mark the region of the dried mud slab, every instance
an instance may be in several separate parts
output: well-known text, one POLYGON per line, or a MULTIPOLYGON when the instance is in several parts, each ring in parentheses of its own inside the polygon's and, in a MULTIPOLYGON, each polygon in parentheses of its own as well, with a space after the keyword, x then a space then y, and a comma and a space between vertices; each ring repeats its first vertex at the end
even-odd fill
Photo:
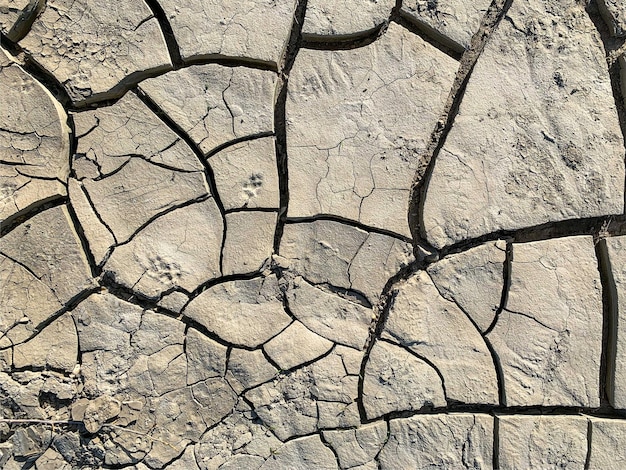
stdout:
POLYGON ((66 183, 69 171, 69 130, 66 113, 50 92, 9 58, 4 49, 0 52, 0 223, 8 223, 17 215, 36 207, 50 200, 67 195, 66 183))
POLYGON ((442 35, 444 43, 448 43, 455 49, 462 50, 468 48, 472 37, 478 31, 482 20, 491 2, 487 0, 481 0, 468 2, 461 0, 403 0, 400 12, 409 19, 424 28, 434 30, 436 35, 442 35))
POLYGON ((122 82, 137 78, 140 74, 166 70, 172 66, 163 34, 153 13, 143 0, 113 5, 91 0, 56 0, 46 2, 46 7, 36 20, 27 36, 19 44, 61 83, 74 103, 80 105, 117 94, 121 94, 118 86, 122 82))
POLYGON ((303 36, 307 39, 320 39, 325 40, 344 39, 369 33, 389 21, 391 12, 395 5, 394 0, 385 0, 362 2, 351 0, 309 0, 307 4, 306 15, 302 30, 303 36))
POLYGON ((297 2, 293 0, 247 0, 243 2, 231 2, 227 0, 174 1, 170 0, 159 0, 161 5, 170 22, 175 37, 180 47, 182 59, 190 59, 201 57, 230 57, 253 60, 276 66, 280 60, 288 40, 297 2))
POLYGON ((515 2, 487 44, 472 73, 457 116, 434 165, 425 193, 421 229, 427 240, 437 248, 501 230, 513 230, 557 221, 622 213, 624 208, 624 144, 600 38, 583 7, 575 2, 531 2, 515 2))
POLYGON ((419 156, 425 149, 431 132, 443 109, 457 66, 455 61, 397 24, 392 23, 380 39, 367 46, 347 51, 327 51, 301 50, 290 73, 286 107, 287 141, 290 198, 288 217, 301 217, 330 214, 396 233, 411 238, 407 217, 410 187, 419 162, 419 156))

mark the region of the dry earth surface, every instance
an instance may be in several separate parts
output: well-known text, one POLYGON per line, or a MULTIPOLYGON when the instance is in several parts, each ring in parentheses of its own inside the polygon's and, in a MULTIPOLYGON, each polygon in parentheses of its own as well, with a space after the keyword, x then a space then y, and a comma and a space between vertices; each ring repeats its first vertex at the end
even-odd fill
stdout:
POLYGON ((618 0, 143 0, 122 2, 87 0, 0 0, 0 469, 352 469, 626 469, 626 255, 625 174, 626 4, 618 0))

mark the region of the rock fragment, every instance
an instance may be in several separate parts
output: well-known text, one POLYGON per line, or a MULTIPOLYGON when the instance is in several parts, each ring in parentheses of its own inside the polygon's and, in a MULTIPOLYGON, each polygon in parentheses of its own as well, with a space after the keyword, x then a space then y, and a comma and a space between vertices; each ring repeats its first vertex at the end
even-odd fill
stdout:
POLYGON ((31 30, 20 43, 44 68, 50 71, 65 88, 74 103, 80 105, 121 94, 120 83, 131 79, 142 73, 167 70, 171 65, 165 40, 158 23, 144 0, 118 5, 115 9, 104 3, 91 0, 56 0, 47 2, 46 7, 34 23, 31 30))
POLYGON ((538 415, 516 416, 496 416, 499 423, 499 467, 503 470, 526 468, 585 468, 585 464, 587 452, 587 418, 580 416, 544 416, 538 415))
POLYGON ((307 3, 306 15, 302 30, 303 36, 308 39, 344 39, 371 32, 390 20, 391 11, 395 5, 394 0, 386 0, 371 2, 359 2, 352 0, 333 1, 329 0, 313 0, 307 3))
POLYGON ((321 214, 332 214, 411 238, 407 220, 410 187, 422 152, 441 112, 454 77, 456 62, 397 24, 392 22, 385 34, 370 45, 348 51, 329 51, 301 50, 291 71, 286 106, 290 201, 288 212, 289 217, 306 217, 321 214))
POLYGON ((119 401, 109 396, 103 395, 89 401, 85 409, 83 417, 83 422, 86 429, 89 433, 95 433, 99 431, 103 424, 119 415, 121 409, 121 405, 119 401))
POLYGON ((377 341, 371 350, 365 370, 363 393, 363 404, 368 419, 374 419, 393 412, 420 410, 425 407, 443 407, 447 405, 443 384, 436 370, 430 365, 411 354, 403 348, 383 341, 377 341))
POLYGON ((273 131, 274 98, 277 76, 273 72, 243 67, 230 67, 214 64, 193 66, 172 72, 156 78, 147 79, 140 84, 140 90, 145 93, 178 125, 185 131, 204 153, 208 153, 220 146, 234 139, 273 131))
POLYGON ((511 270, 511 282, 507 305, 488 337, 501 362, 507 406, 554 405, 599 407, 599 372, 602 343, 602 290, 592 236, 577 236, 526 243, 513 244, 513 260, 511 270))
POLYGON ((225 341, 235 345, 251 348, 257 347, 276 335, 291 323, 292 319, 285 313, 279 291, 277 278, 273 276, 255 278, 250 280, 240 280, 223 282, 209 288, 188 304, 183 314, 206 327, 210 331, 225 341))
POLYGON ((434 30, 436 36, 441 34, 443 43, 461 51, 468 48, 472 37, 479 29, 480 24, 491 3, 487 0, 481 0, 469 2, 454 0, 439 0, 435 1, 423 0, 407 0, 402 2, 401 13, 411 20, 428 29, 434 30))
POLYGON ((486 331, 493 322, 496 312, 500 306, 504 281, 504 266, 506 258, 506 245, 504 241, 489 242, 467 250, 450 255, 429 266, 427 270, 437 288, 443 297, 456 303, 477 325, 482 332, 486 331))
POLYGON ((66 113, 50 92, 9 58, 4 49, 0 52, 0 222, 7 222, 20 213, 50 200, 68 194, 65 186, 69 171, 69 132, 66 113))
POLYGON ((380 468, 387 470, 403 468, 440 468, 473 469, 491 468, 493 451, 493 419, 490 415, 462 413, 455 414, 417 415, 410 418, 394 419, 389 422, 390 432, 389 439, 381 451, 379 458, 380 468))
POLYGON ((583 5, 571 0, 564 2, 533 1, 514 3, 487 43, 471 74, 458 114, 433 167, 423 202, 422 233, 437 248, 502 230, 513 230, 557 221, 622 213, 624 209, 624 146, 601 40, 583 5))
POLYGON ((447 399, 467 403, 498 404, 498 385, 494 362, 485 341, 466 315, 452 302, 441 297, 427 273, 420 271, 399 287, 382 334, 382 338, 405 347, 427 360, 438 369, 444 381, 447 399))
POLYGON ((297 2, 293 0, 248 0, 242 3, 235 3, 222 0, 181 1, 161 0, 160 2, 169 19, 183 58, 208 57, 214 58, 229 57, 259 61, 276 66, 280 61, 285 46, 289 38, 294 13, 297 2))

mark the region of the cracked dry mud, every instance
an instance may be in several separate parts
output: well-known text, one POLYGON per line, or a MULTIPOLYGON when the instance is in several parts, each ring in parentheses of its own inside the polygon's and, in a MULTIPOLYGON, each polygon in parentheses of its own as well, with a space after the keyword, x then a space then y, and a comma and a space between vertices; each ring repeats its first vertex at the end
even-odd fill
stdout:
POLYGON ((625 166, 626 8, 617 0, 383 0, 360 2, 349 0, 145 0, 112 3, 89 0, 1 0, 0 11, 0 468, 9 469, 394 469, 618 469, 626 466, 626 261, 625 166))

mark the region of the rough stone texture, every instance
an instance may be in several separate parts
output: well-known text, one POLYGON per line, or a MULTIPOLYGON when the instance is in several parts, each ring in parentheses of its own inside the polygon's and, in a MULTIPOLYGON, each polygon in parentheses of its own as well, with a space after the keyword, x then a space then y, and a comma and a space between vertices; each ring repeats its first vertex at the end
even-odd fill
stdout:
POLYGON ((503 470, 526 468, 586 468, 585 463, 587 452, 587 418, 579 416, 552 416, 531 415, 527 416, 496 416, 499 423, 499 467, 503 470))
POLYGON ((165 70, 171 66, 163 34, 149 7, 143 0, 120 4, 113 8, 108 4, 91 0, 56 0, 46 2, 46 7, 34 23, 32 29, 20 44, 63 85, 73 101, 80 104, 110 95, 119 83, 143 72, 165 70))
POLYGON ((36 12, 42 6, 42 2, 38 0, 3 0, 0 4, 0 31, 12 41, 16 41, 20 39, 24 32, 28 30, 27 22, 36 12))
POLYGON ((221 0, 180 1, 163 0, 159 1, 170 21, 176 39, 180 46, 182 58, 207 57, 241 57, 266 62, 274 65, 279 62, 288 39, 297 2, 293 0, 247 0, 243 2, 233 2, 221 0))
POLYGON ((622 2, 618 0, 600 0, 599 5, 600 11, 608 25, 613 36, 621 37, 626 36, 626 5, 622 2))
POLYGON ((403 468, 438 468, 483 469, 491 468, 493 451, 492 447, 493 417, 487 415, 462 413, 453 415, 419 415, 409 418, 391 420, 389 424, 390 430, 389 438, 379 456, 380 468, 387 470, 403 468))
POLYGON ((271 276, 246 280, 238 280, 221 283, 209 288, 191 302, 183 311, 184 315, 201 324, 223 340, 235 345, 251 348, 257 347, 276 335, 291 323, 291 319, 284 310, 276 278, 271 276))
MULTIPOLYGON (((611 313, 616 316, 617 325, 626 323, 626 237, 619 237, 609 238, 602 242, 606 247, 611 274, 615 285, 616 304, 613 308, 617 310, 611 313)), ((626 344, 622 332, 618 329, 616 333, 614 357, 613 363, 609 365, 612 369, 609 379, 609 399, 612 405, 619 409, 626 409, 626 344)))
POLYGON ((504 281, 504 266, 506 258, 506 244, 502 241, 486 243, 459 253, 453 254, 429 266, 427 270, 439 292, 443 297, 456 303, 469 316, 482 332, 486 331, 494 321, 496 312, 500 306, 504 281))
POLYGON ((279 470, 287 468, 313 468, 323 470, 333 470, 338 468, 336 460, 332 451, 323 444, 319 436, 309 436, 290 441, 284 445, 275 453, 269 458, 261 468, 263 470, 279 470))
POLYGON ((601 470, 608 470, 621 467, 626 463, 626 454, 624 444, 626 437, 626 428, 623 421, 618 420, 595 418, 589 418, 591 425, 591 443, 589 459, 589 468, 601 470))
POLYGON ((242 67, 228 67, 215 64, 209 64, 190 67, 166 74, 160 77, 146 80, 140 84, 140 88, 172 119, 185 131, 204 153, 208 153, 220 146, 237 138, 273 131, 274 97, 276 82, 276 74, 272 72, 242 67))
POLYGON ((582 5, 570 0, 566 2, 515 2, 487 44, 473 71, 453 126, 435 162, 424 200, 422 230, 428 241, 437 248, 500 230, 513 230, 555 221, 622 213, 624 208, 624 146, 600 38, 582 5))
POLYGON ((290 75, 286 109, 290 202, 287 215, 295 217, 332 214, 410 237, 407 216, 410 186, 418 164, 418 155, 424 151, 429 136, 443 108, 457 65, 453 60, 395 23, 391 23, 386 33, 376 42, 355 50, 326 52, 310 50, 300 51, 290 75))
POLYGON ((225 210, 245 208, 267 208, 278 209, 280 196, 275 151, 275 139, 271 137, 265 137, 244 142, 230 146, 218 152, 208 160, 215 174, 216 185, 225 210))
POLYGON ((560 405, 597 407, 600 403, 599 376, 602 336, 602 303, 601 284, 591 236, 581 236, 526 243, 513 244, 513 259, 508 302, 495 327, 488 335, 501 364, 507 405, 560 405))
POLYGON ((307 3, 306 15, 302 30, 303 35, 308 38, 314 38, 318 37, 326 39, 346 38, 369 32, 389 21, 391 11, 395 5, 394 0, 381 0, 362 2, 351 0, 342 0, 338 1, 328 0, 312 0, 307 3))
POLYGON ((404 0, 400 11, 411 20, 428 29, 432 29, 445 38, 444 43, 450 41, 455 49, 468 49, 472 37, 478 30, 482 20, 491 2, 487 0, 478 0, 467 2, 456 0, 404 0))
POLYGON ((377 341, 370 352, 365 370, 363 393, 363 403, 368 419, 372 419, 394 412, 418 410, 425 407, 443 407, 447 404, 442 382, 437 372, 431 365, 411 354, 404 348, 381 341, 377 341))
POLYGON ((466 315, 452 302, 441 297, 427 273, 421 271, 399 287, 382 334, 383 338, 406 347, 432 364, 441 373, 447 399, 467 403, 477 403, 492 404, 498 403, 498 386, 494 362, 484 340, 466 315))
POLYGON ((66 113, 50 92, 9 58, 3 49, 0 49, 0 223, 8 220, 20 213, 54 198, 58 198, 68 193, 64 185, 68 176, 69 131, 66 113))

